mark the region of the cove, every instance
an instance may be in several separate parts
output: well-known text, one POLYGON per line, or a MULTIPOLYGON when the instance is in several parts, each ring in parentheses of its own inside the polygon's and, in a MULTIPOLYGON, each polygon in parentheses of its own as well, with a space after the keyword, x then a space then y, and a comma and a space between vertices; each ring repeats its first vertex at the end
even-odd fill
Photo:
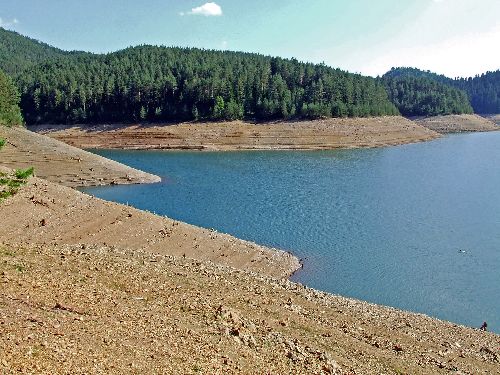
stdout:
POLYGON ((417 312, 475 327, 487 320, 489 330, 500 331, 500 132, 451 135, 431 142, 376 149, 321 151, 186 152, 91 150, 101 155, 162 177, 163 181, 157 184, 87 188, 82 190, 100 198, 130 205, 203 227, 210 228, 261 244, 288 250, 303 259, 304 268, 293 276, 293 280, 324 291, 417 312))

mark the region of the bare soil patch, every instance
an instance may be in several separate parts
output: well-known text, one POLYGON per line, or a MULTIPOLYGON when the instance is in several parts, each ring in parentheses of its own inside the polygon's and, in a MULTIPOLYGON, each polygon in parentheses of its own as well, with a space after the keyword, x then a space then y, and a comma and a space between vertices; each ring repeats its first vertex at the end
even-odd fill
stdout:
POLYGON ((283 280, 272 279, 211 264, 144 252, 97 246, 0 245, 0 374, 30 373, 47 374, 88 373, 113 374, 436 374, 496 374, 500 372, 499 336, 426 317, 320 292, 283 280))
POLYGON ((8 128, 0 126, 0 138, 6 139, 7 143, 0 153, 0 165, 14 169, 34 167, 36 175, 50 181, 73 187, 115 184, 148 183, 161 181, 159 177, 124 165, 85 151, 48 137, 34 133, 26 129, 18 127, 8 128))
POLYGON ((63 126, 38 126, 31 129, 80 148, 91 148, 199 150, 211 151, 224 150, 287 149, 313 150, 343 148, 378 147, 425 141, 437 138, 438 134, 402 117, 388 117, 345 119, 330 119, 311 121, 260 123, 252 123, 239 121, 219 123, 196 123, 137 125, 101 125, 92 127, 82 126, 67 127, 63 126))
POLYGON ((490 119, 476 115, 448 115, 446 116, 440 116, 421 118, 413 118, 412 120, 422 126, 430 129, 439 133, 473 132, 477 132, 494 131, 499 130, 498 126, 490 119))

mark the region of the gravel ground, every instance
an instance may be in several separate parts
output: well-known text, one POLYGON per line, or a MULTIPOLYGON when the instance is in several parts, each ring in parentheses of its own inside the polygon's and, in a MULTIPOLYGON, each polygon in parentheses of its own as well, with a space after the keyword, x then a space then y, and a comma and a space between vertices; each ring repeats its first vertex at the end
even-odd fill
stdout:
POLYGON ((500 336, 418 315, 319 292, 285 280, 278 280, 205 262, 194 261, 136 250, 132 251, 111 247, 89 246, 13 245, 1 244, 0 252, 0 373, 75 374, 339 374, 500 374, 500 336))
POLYGON ((500 129, 496 125, 490 118, 482 117, 478 115, 448 115, 446 116, 440 116, 421 118, 413 118, 412 120, 422 126, 430 129, 439 133, 475 132, 494 131, 500 129))

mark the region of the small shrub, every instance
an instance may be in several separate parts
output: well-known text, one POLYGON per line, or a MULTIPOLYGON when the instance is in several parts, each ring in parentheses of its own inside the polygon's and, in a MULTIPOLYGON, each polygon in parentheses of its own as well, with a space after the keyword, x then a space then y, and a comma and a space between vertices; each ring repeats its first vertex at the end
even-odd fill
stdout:
POLYGON ((15 176, 16 178, 21 180, 25 180, 31 176, 32 176, 34 172, 34 168, 32 167, 25 169, 19 169, 15 171, 15 176))

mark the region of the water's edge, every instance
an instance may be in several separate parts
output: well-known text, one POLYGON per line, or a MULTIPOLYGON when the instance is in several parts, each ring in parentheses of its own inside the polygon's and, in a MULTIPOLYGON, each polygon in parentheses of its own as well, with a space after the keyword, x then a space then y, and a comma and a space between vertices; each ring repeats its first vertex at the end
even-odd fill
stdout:
POLYGON ((292 279, 314 288, 371 302, 422 313, 476 327, 486 320, 492 329, 498 332, 500 325, 496 312, 500 309, 500 302, 491 297, 500 293, 496 271, 500 265, 500 245, 498 212, 500 207, 495 191, 500 181, 495 165, 500 165, 499 133, 479 133, 449 136, 433 142, 379 149, 323 151, 283 151, 204 153, 147 151, 93 151, 126 164, 161 176, 164 182, 151 185, 101 187, 83 190, 105 199, 125 203, 199 226, 216 229, 264 245, 288 250, 304 260, 304 269, 293 275, 292 279))

